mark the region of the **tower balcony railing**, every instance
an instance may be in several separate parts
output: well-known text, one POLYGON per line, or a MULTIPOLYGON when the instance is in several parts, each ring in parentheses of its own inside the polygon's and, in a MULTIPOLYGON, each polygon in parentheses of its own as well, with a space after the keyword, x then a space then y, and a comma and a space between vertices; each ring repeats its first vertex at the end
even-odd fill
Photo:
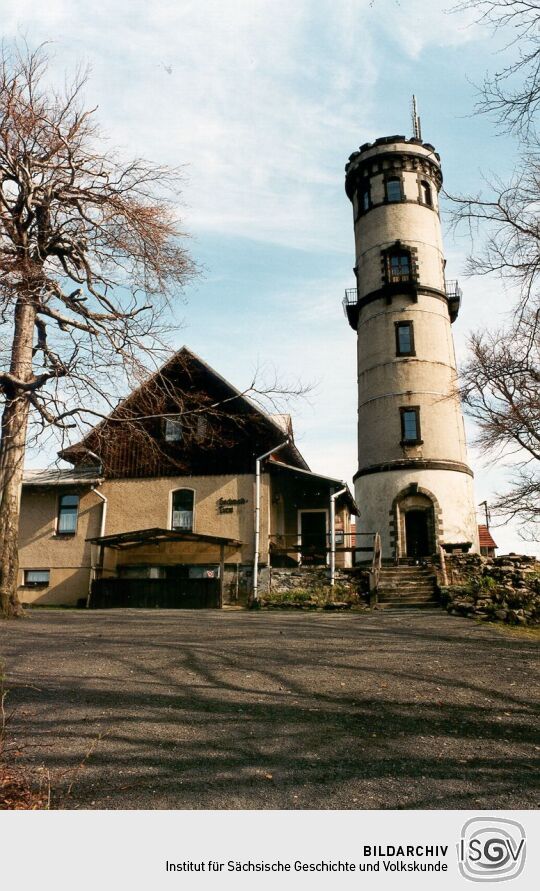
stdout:
MULTIPOLYGON (((448 301, 450 317, 452 322, 456 319, 461 305, 462 295, 462 291, 457 280, 445 280, 445 291, 448 301)), ((352 327, 355 328, 358 320, 358 292, 357 288, 350 288, 345 290, 344 298, 342 302, 344 313, 352 327)))
POLYGON ((342 302, 344 312, 347 317, 347 306, 356 306, 358 302, 358 292, 357 288, 351 288, 345 290, 345 294, 344 298, 342 302))
POLYGON ((358 292, 357 288, 345 289, 345 295, 342 304, 345 315, 351 327, 355 330, 357 329, 359 308, 358 305, 358 292))
POLYGON ((462 296, 462 291, 457 280, 445 280, 445 288, 446 294, 449 299, 457 299, 461 300, 462 296))
POLYGON ((454 322, 458 315, 461 304, 462 296, 462 292, 457 280, 445 280, 445 290, 448 301, 448 305, 451 322, 454 322))

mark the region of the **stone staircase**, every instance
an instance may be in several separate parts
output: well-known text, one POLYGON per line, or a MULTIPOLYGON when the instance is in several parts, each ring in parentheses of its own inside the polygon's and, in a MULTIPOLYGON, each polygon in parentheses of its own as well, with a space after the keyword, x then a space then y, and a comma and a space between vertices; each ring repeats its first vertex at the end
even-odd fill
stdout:
POLYGON ((383 566, 380 571, 378 598, 379 606, 385 608, 431 608, 439 605, 435 595, 436 578, 431 566, 426 567, 402 564, 395 566, 383 566))

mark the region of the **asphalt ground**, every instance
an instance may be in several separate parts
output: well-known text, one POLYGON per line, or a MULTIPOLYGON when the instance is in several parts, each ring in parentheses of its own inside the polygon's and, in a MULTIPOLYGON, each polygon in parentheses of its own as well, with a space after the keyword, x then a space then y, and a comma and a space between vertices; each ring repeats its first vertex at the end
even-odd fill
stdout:
POLYGON ((0 622, 0 652, 8 684, 9 742, 17 746, 20 759, 50 780, 52 807, 74 809, 363 809, 367 808, 522 809, 538 807, 538 637, 432 611, 417 611, 332 614, 322 613, 128 610, 92 611, 35 611, 22 621, 0 622))

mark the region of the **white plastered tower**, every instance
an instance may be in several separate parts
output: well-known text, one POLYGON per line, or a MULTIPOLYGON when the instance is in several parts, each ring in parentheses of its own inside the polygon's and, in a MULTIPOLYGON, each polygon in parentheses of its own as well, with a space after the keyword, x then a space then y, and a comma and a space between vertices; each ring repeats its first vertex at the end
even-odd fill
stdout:
POLYGON ((457 283, 446 281, 438 202, 442 179, 440 159, 433 146, 420 140, 391 135, 364 145, 350 157, 346 170, 346 192, 353 205, 357 288, 346 293, 345 310, 358 339, 358 468, 355 478, 356 499, 361 511, 359 531, 381 533, 384 558, 425 558, 437 552, 439 547, 478 551, 478 535, 473 488, 473 475, 468 465, 463 417, 456 385, 456 363, 451 327, 459 309, 461 295, 457 283))

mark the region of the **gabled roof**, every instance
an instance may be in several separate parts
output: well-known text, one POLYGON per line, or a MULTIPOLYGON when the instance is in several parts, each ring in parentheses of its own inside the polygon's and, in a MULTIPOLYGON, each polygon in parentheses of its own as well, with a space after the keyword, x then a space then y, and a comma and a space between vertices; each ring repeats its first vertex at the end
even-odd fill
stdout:
POLYGON ((159 390, 160 379, 165 381, 177 374, 184 374, 189 384, 190 375, 205 379, 220 394, 215 403, 210 403, 207 408, 215 410, 224 405, 223 418, 230 408, 248 418, 252 418, 253 438, 253 446, 256 453, 265 450, 258 446, 257 439, 264 441, 266 448, 279 444, 288 434, 292 439, 283 451, 289 463, 308 470, 308 465, 296 447, 292 438, 292 425, 289 416, 281 415, 274 417, 265 411, 254 401, 235 387, 197 355, 184 346, 160 367, 118 404, 109 415, 87 433, 81 441, 59 452, 60 457, 74 464, 85 463, 96 463, 95 445, 101 435, 106 439, 105 432, 110 425, 114 425, 111 431, 116 435, 121 428, 121 421, 126 418, 126 412, 132 411, 146 390, 150 392, 153 385, 159 390), (285 432, 286 426, 290 432, 285 432))
POLYGON ((292 419, 290 414, 273 413, 269 416, 273 422, 279 426, 283 433, 290 436, 294 436, 293 435, 292 419))
POLYGON ((496 548, 498 547, 491 535, 490 531, 486 525, 478 525, 479 539, 480 547, 489 548, 496 548))

